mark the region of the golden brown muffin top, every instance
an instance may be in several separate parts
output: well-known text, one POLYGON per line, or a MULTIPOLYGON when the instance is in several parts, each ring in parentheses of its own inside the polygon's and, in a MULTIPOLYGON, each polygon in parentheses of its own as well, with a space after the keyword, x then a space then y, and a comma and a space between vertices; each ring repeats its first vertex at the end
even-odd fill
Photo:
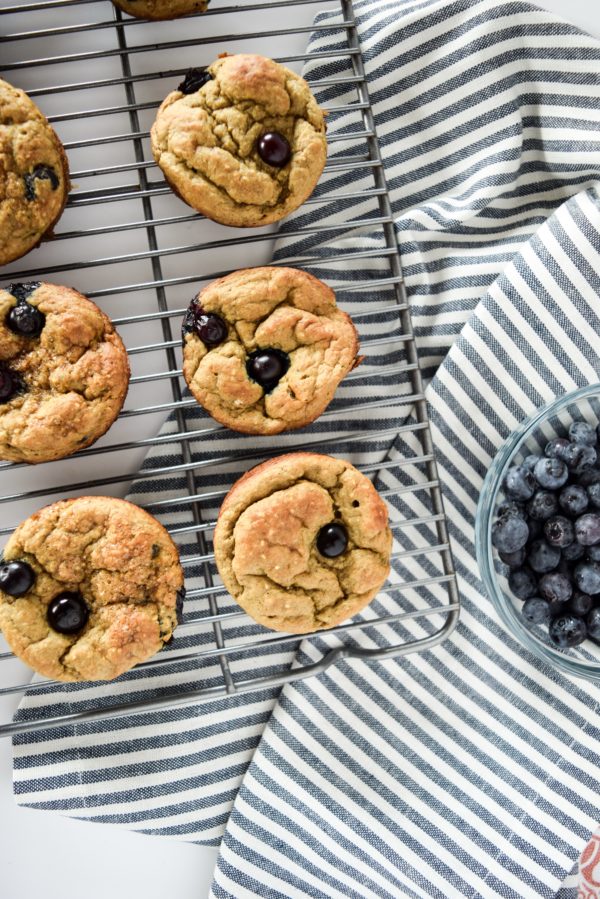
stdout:
POLYGON ((41 674, 64 681, 109 680, 151 656, 170 640, 177 623, 177 595, 183 584, 183 575, 176 547, 163 526, 149 514, 132 504, 120 499, 93 496, 61 501, 40 510, 20 525, 11 536, 4 551, 4 561, 17 560, 24 562, 33 570, 35 577, 32 587, 23 596, 12 596, 0 588, 0 627, 12 650, 24 661, 41 674), (89 611, 89 620, 78 634, 59 633, 48 622, 48 608, 62 593, 78 593, 89 611))
POLYGON ((346 461, 311 453, 293 453, 270 460, 251 470, 234 485, 222 505, 214 536, 216 562, 225 586, 246 612, 258 622, 272 629, 295 633, 304 633, 331 627, 356 614, 372 600, 387 579, 392 539, 386 506, 369 479, 346 461), (341 554, 329 559, 318 549, 322 528, 332 524, 345 528, 348 546, 341 554))
POLYGON ((35 463, 61 458, 91 444, 109 428, 119 413, 127 392, 129 377, 129 367, 126 350, 108 317, 91 301, 71 288, 44 283, 10 285, 10 290, 0 289, 0 459, 35 463), (22 320, 34 317, 38 312, 41 331, 33 336, 13 330, 22 320))
POLYGON ((0 79, 0 267, 22 256, 35 246, 57 221, 65 205, 69 188, 68 162, 61 143, 45 117, 25 92, 0 79))
POLYGON ((357 363, 358 341, 356 330, 349 316, 337 307, 334 293, 327 285, 305 272, 293 268, 260 267, 235 272, 208 285, 193 302, 184 325, 184 376, 195 398, 218 421, 238 431, 257 434, 272 434, 304 426, 320 415, 331 401, 339 383, 357 363), (249 374, 247 363, 264 349, 284 353, 283 364, 289 366, 275 386, 263 385, 249 374), (216 346, 207 346, 198 335, 197 321, 205 313, 218 315, 226 325, 226 338, 216 346))
POLYGON ((151 132, 151 143, 154 156, 170 184, 185 202, 212 219, 233 226, 261 226, 277 221, 299 206, 312 192, 324 167, 327 153, 324 115, 305 80, 280 64, 261 56, 242 54, 220 58, 207 69, 207 82, 189 95, 177 90, 170 93, 161 106, 151 132), (292 151, 289 162, 281 167, 267 164, 257 151, 260 137, 273 132, 284 137, 292 151))

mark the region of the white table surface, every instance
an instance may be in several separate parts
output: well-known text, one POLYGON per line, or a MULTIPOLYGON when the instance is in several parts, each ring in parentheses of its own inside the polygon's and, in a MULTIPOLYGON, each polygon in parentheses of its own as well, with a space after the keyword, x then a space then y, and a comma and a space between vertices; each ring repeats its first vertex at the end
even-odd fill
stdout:
MULTIPOLYGON (((101 825, 68 819, 54 814, 18 808, 12 797, 11 749, 10 740, 0 740, 0 896, 4 899, 99 899, 166 899, 207 899, 216 857, 216 849, 161 838, 141 835, 108 825, 101 825)), ((591 0, 538 0, 538 5, 561 15, 600 38, 600 6, 591 0)), ((306 35, 278 38, 274 55, 289 55, 304 51, 306 35)), ((255 248, 248 246, 245 259, 235 258, 239 266, 264 264, 264 247, 255 248)), ((2 703, 2 719, 5 720, 17 703, 16 699, 12 704, 2 703)), ((271 28, 276 29, 286 24, 271 13, 271 28)), ((214 0, 214 7, 223 0, 214 0)))

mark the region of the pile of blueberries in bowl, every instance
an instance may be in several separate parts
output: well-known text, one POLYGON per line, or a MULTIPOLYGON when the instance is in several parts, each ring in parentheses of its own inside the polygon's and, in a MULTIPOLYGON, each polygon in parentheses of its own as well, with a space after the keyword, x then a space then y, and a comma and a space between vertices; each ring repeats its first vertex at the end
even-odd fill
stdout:
POLYGON ((516 637, 537 655, 572 674, 600 680, 600 385, 592 385, 561 398, 538 412, 509 438, 497 455, 484 482, 476 519, 476 548, 482 579, 501 617, 516 637))

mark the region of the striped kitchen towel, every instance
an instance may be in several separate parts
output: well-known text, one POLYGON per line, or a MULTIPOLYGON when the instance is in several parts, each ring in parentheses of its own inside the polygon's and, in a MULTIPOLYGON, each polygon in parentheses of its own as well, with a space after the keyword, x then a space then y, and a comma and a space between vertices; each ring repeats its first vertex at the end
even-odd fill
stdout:
MULTIPOLYGON (((485 294, 427 390, 463 606, 457 632, 441 646, 426 653, 378 664, 344 663, 314 679, 285 687, 242 784, 226 828, 213 888, 213 899, 308 897, 312 899, 393 899, 397 897, 554 897, 600 817, 599 687, 563 677, 527 653, 503 628, 481 586, 474 551, 474 516, 482 481, 497 448, 520 421, 559 393, 599 379, 600 359, 591 344, 600 341, 600 195, 592 188, 568 200, 530 239, 485 294)), ((317 647, 308 643, 299 650, 313 660, 328 648, 326 635, 317 647)), ((397 442, 393 452, 410 452, 411 439, 397 442)))
MULTIPOLYGON (((447 642, 430 652, 373 665, 348 661, 314 679, 285 687, 245 777, 226 828, 212 891, 213 899, 308 897, 315 899, 395 899, 399 897, 554 897, 600 818, 599 687, 561 676, 527 653, 503 628, 482 588, 474 552, 474 518, 481 483, 497 449, 519 422, 556 395, 600 379, 600 344, 599 47, 596 42, 528 4, 517 2, 365 2, 358 5, 366 68, 395 209, 404 267, 426 367, 438 369, 428 387, 432 424, 463 603, 459 628, 447 642)), ((325 635, 318 644, 304 643, 299 652, 314 661, 331 645, 325 635)), ((399 440, 391 453, 411 451, 411 440, 399 440)), ((571 876, 560 896, 573 896, 575 879, 571 876)))
MULTIPOLYGON (((477 0, 365 0, 355 3, 368 81, 395 215, 422 363, 428 380, 436 440, 465 608, 457 635, 432 653, 371 666, 345 663, 317 678, 276 692, 253 694, 197 707, 19 737, 15 741, 15 790, 20 803, 179 838, 217 843, 227 822, 213 891, 214 897, 354 897, 553 896, 598 822, 598 687, 557 675, 519 648, 504 631, 482 592, 473 556, 473 520, 480 482, 497 447, 523 417, 553 395, 598 378, 600 216, 595 186, 600 180, 600 48, 594 40, 527 3, 477 0)), ((368 232, 327 242, 318 231, 300 240, 285 236, 286 227, 340 221, 334 202, 300 210, 282 230, 277 261, 309 253, 322 260, 310 269, 334 285, 349 273, 327 259, 352 246, 377 250, 377 238, 368 232)), ((46 688, 28 695, 19 713, 25 718, 90 702, 85 685, 58 690, 46 688)), ((343 176, 356 195, 345 214, 358 218, 368 209, 363 190, 367 176, 360 171, 343 176)), ((149 505, 179 487, 142 478, 132 497, 149 505)), ((147 669, 137 669, 117 689, 136 696, 157 685, 147 669)), ((342 56, 310 63, 312 77, 349 74, 342 56)), ((333 28, 318 32, 311 45, 316 52, 341 49, 343 34, 333 28)), ((373 462, 407 448, 372 442, 363 457, 373 462)), ((301 658, 317 659, 332 644, 327 636, 301 646, 301 658)), ((355 263, 351 273, 362 280, 378 277, 377 258, 355 263)), ((182 664, 171 677, 184 687, 199 676, 197 666, 182 664)), ((338 84, 320 90, 321 101, 353 102, 338 84)), ((219 446, 198 441, 197 453, 236 448, 229 433, 219 446)), ((371 646, 395 639, 385 629, 363 638, 371 646)), ((393 489, 399 478, 386 469, 377 485, 393 489)), ((284 657, 280 655, 252 660, 264 671, 284 657)), ((209 683, 219 675, 208 662, 200 674, 209 683)), ((324 190, 341 186, 336 174, 325 180, 324 190)), ((163 519, 185 527, 184 512, 163 519)), ((427 634, 428 623, 412 624, 414 634, 427 634)), ((396 521, 404 512, 397 499, 391 510, 396 521)), ((383 333, 389 324, 372 322, 383 333)))

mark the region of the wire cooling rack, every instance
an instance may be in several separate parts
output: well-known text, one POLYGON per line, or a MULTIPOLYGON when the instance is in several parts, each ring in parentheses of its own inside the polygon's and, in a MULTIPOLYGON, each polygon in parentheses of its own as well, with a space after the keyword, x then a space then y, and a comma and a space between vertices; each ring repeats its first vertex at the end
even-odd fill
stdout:
POLYGON ((53 240, 0 272, 0 283, 41 279, 73 285, 102 305, 115 322, 127 346, 133 373, 126 409, 106 437, 71 459, 34 467, 0 462, 1 540, 23 519, 45 503, 84 493, 124 495, 137 483, 140 502, 164 522, 179 546, 188 588, 184 618, 168 650, 104 688, 101 703, 88 685, 56 687, 69 692, 68 711, 58 703, 43 706, 52 682, 27 683, 26 669, 19 666, 18 682, 0 687, 0 697, 38 693, 40 713, 0 726, 0 736, 187 703, 284 683, 320 672, 342 657, 379 659, 431 648, 447 636, 457 623, 459 601, 408 303, 402 277, 391 207, 364 70, 352 0, 290 0, 223 6, 215 0, 206 14, 164 23, 147 23, 124 16, 105 0, 51 0, 41 3, 6 0, 0 8, 0 75, 29 93, 50 119, 68 151, 74 188, 53 240), (316 425, 279 439, 247 438, 242 451, 227 430, 189 414, 196 407, 181 379, 180 323, 190 297, 208 281, 233 269, 270 261, 274 229, 236 231, 208 222, 172 195, 149 151, 148 132, 158 105, 189 67, 207 64, 224 51, 262 53, 299 70, 308 63, 307 77, 329 111, 329 161, 319 187, 305 208, 323 207, 323 220, 311 225, 298 218, 284 228, 286 240, 302 251, 284 261, 318 272, 325 259, 340 306, 353 314, 366 362, 346 379, 329 410, 316 425), (269 455, 306 447, 347 458, 372 477, 389 504, 394 532, 393 573, 383 595, 359 618, 321 635, 308 636, 301 658, 293 656, 299 638, 266 631, 248 620, 221 587, 213 561, 211 537, 219 502, 240 473, 269 455), (277 55, 282 41, 304 47, 310 34, 342 34, 344 45, 315 43, 304 54, 277 55), (364 282, 357 274, 375 258, 381 270, 364 282), (339 12, 336 22, 312 19, 321 8, 339 12), (334 242, 341 235, 367 235, 367 240, 334 242), (161 498, 143 501, 154 483, 161 498), (361 388, 370 398, 357 402, 352 392, 361 388), (146 457, 142 488, 136 477, 146 457), (360 173, 360 204, 353 175, 360 173))

